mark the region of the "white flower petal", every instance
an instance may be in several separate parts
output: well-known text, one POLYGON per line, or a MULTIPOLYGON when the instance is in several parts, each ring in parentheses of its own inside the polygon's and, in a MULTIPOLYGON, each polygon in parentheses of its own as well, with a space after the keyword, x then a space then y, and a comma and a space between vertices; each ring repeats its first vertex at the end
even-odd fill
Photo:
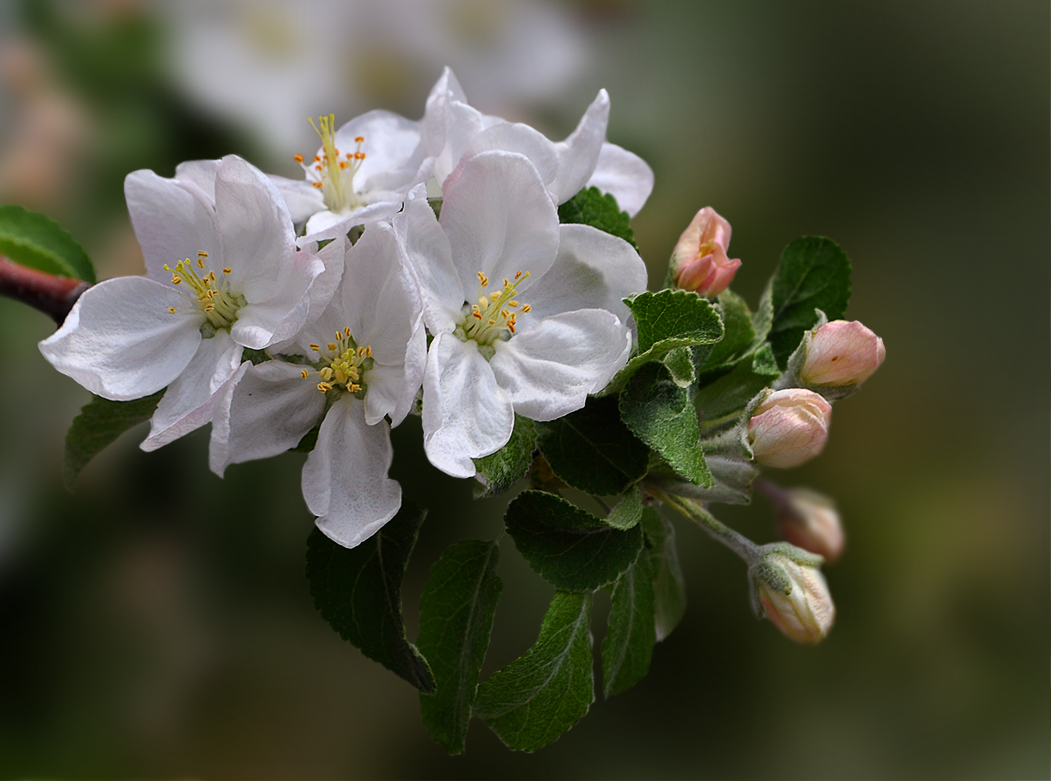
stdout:
POLYGON ((327 267, 323 261, 304 252, 299 252, 286 258, 285 263, 290 271, 282 289, 273 291, 275 295, 271 299, 258 302, 250 301, 238 311, 238 319, 230 329, 233 338, 240 344, 253 349, 261 349, 291 338, 302 329, 311 313, 320 309, 320 305, 311 306, 314 299, 324 299, 326 292, 329 297, 339 278, 334 270, 327 267), (315 282, 319 283, 320 293, 312 296, 311 291, 315 282))
POLYGON ((579 309, 589 308, 610 310, 626 323, 630 314, 622 299, 647 290, 647 272, 645 264, 639 255, 626 241, 587 225, 568 224, 560 226, 560 240, 557 260, 546 275, 535 283, 525 300, 533 309, 519 319, 519 334, 525 333, 535 324, 550 316, 579 309))
POLYGON ((459 322, 461 309, 466 299, 466 294, 461 283, 459 274, 453 261, 449 240, 439 224, 430 205, 423 196, 406 202, 403 212, 394 219, 393 224, 399 240, 418 281, 423 302, 425 322, 432 333, 451 332, 459 322))
POLYGON ((322 192, 319 188, 314 187, 310 181, 291 179, 276 175, 270 175, 270 179, 284 199, 294 225, 301 226, 313 215, 318 212, 326 209, 322 192))
POLYGON ((423 161, 424 151, 421 142, 420 123, 408 119, 390 111, 374 110, 350 120, 335 132, 334 143, 341 153, 357 151, 356 137, 364 137, 361 149, 366 155, 354 178, 355 191, 362 194, 375 190, 391 190, 409 186, 413 176, 423 161))
POLYGON ((219 160, 194 160, 178 164, 175 170, 175 180, 194 182, 214 204, 215 197, 214 192, 216 174, 218 167, 219 160))
POLYGON ((380 220, 388 220, 400 211, 402 205, 400 201, 385 200, 370 204, 364 207, 337 212, 333 212, 325 209, 313 214, 306 223, 304 239, 318 241, 331 238, 345 237, 352 227, 380 220))
POLYGON ((502 278, 513 278, 518 271, 528 272, 535 277, 543 275, 553 263, 558 245, 558 219, 557 212, 534 166, 520 155, 492 150, 464 160, 444 184, 440 225, 445 230, 463 289, 473 296, 478 287, 477 272, 484 272, 498 284, 502 278))
POLYGON ((162 268, 166 264, 173 267, 181 260, 197 257, 197 252, 203 250, 215 259, 223 259, 223 249, 212 198, 191 181, 179 181, 163 178, 148 170, 139 170, 128 175, 125 180, 125 192, 130 218, 142 250, 148 277, 158 281, 168 281, 171 275, 162 268))
POLYGON ((152 451, 193 431, 210 421, 222 394, 223 387, 237 371, 241 363, 242 347, 234 342, 226 331, 218 331, 211 339, 202 339, 195 356, 176 380, 169 385, 152 418, 150 434, 139 446, 145 451, 152 451))
POLYGON ((424 445, 427 456, 435 467, 455 477, 472 477, 476 471, 471 459, 489 455, 505 445, 510 438, 514 423, 514 414, 510 396, 497 383, 489 364, 483 358, 474 342, 462 342, 452 334, 438 334, 431 343, 424 381, 423 412, 424 445))
POLYGON ((516 412, 532 420, 549 421, 583 407, 587 395, 601 390, 626 362, 631 348, 631 334, 614 314, 601 309, 584 309, 547 318, 529 332, 495 344, 496 352, 489 364, 498 383, 509 393, 516 412))
POLYGON ((558 156, 558 171, 554 181, 549 184, 548 188, 556 198, 556 203, 564 203, 585 187, 595 170, 600 158, 600 152, 605 141, 610 109, 610 101, 607 93, 603 88, 589 107, 576 128, 565 140, 555 145, 558 156))
POLYGON ((388 478, 387 472, 394 456, 386 423, 370 426, 365 423, 362 401, 346 394, 333 404, 321 425, 315 449, 309 455, 302 474, 302 490, 309 510, 316 515, 318 528, 333 541, 345 547, 354 547, 370 537, 397 513, 401 503, 401 488, 397 482, 388 478))
POLYGON ((144 397, 169 385, 186 367, 197 352, 203 315, 185 311, 169 312, 169 307, 185 307, 187 302, 173 287, 142 277, 123 277, 105 281, 90 288, 79 298, 59 330, 39 345, 43 355, 58 371, 72 378, 92 392, 111 400, 129 400, 144 397))
POLYGON ((633 218, 645 204, 654 187, 654 174, 649 165, 635 154, 616 145, 606 142, 602 147, 596 168, 587 184, 615 197, 620 208, 633 218))
POLYGON ((249 365, 246 372, 233 389, 230 398, 216 413, 213 419, 209 458, 211 469, 221 477, 228 465, 277 455, 296 446, 322 416, 325 406, 325 395, 317 389, 317 378, 304 379, 301 374, 302 367, 280 361, 269 361, 256 366, 249 365))
POLYGON ((541 179, 550 189, 550 184, 555 178, 558 172, 560 160, 555 144, 538 131, 528 125, 520 123, 500 122, 480 132, 470 143, 463 154, 473 156, 483 152, 496 150, 521 154, 530 160, 536 168, 541 179))

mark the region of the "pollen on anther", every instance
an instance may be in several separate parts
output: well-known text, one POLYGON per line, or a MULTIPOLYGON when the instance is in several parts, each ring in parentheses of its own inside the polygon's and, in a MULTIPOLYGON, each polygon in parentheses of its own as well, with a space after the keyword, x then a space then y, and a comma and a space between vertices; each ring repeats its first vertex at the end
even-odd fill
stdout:
POLYGON ((359 135, 355 138, 355 142, 359 144, 363 143, 365 139, 364 138, 364 137, 359 135))
POLYGON ((232 273, 232 268, 228 266, 223 268, 223 272, 224 274, 228 274, 232 273))
POLYGON ((168 309, 169 313, 174 314, 176 313, 176 308, 174 307, 169 307, 168 309))
POLYGON ((316 344, 312 343, 309 346, 312 351, 319 352, 320 350, 320 346, 316 344))
POLYGON ((326 392, 332 390, 333 386, 326 382, 321 382, 317 384, 318 391, 326 392))
POLYGON ((197 255, 200 258, 207 258, 209 255, 209 253, 203 250, 198 250, 197 255))
POLYGON ((294 161, 300 164, 302 164, 304 160, 304 156, 301 154, 295 154, 293 157, 294 161))
POLYGON ((312 161, 316 163, 321 161, 321 157, 317 155, 315 155, 312 161))
POLYGON ((303 379, 307 379, 309 375, 309 373, 307 369, 303 369, 302 371, 301 369, 301 375, 303 379))
POLYGON ((527 304, 522 307, 522 311, 523 313, 527 313, 531 311, 531 306, 527 304))
POLYGON ((328 343, 327 346, 329 350, 333 350, 333 351, 337 349, 337 345, 333 343, 328 343))
POLYGON ((320 189, 324 187, 323 182, 317 181, 316 181, 312 183, 312 187, 320 189))

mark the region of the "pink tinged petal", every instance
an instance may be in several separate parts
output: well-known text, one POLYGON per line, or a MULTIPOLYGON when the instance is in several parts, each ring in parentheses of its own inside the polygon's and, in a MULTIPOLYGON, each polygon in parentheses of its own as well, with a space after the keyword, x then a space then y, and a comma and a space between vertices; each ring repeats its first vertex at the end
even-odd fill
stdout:
POLYGON ((223 259, 223 249, 212 198, 191 181, 180 181, 163 178, 148 170, 139 170, 128 175, 125 180, 125 192, 130 218, 142 250, 148 276, 158 281, 168 282, 172 276, 162 268, 166 264, 173 267, 180 261, 188 258, 195 259, 199 251, 206 251, 213 260, 223 259))
POLYGON ((369 538, 397 513, 401 503, 401 488, 397 482, 388 478, 387 473, 394 456, 386 423, 370 426, 365 423, 362 401, 345 394, 333 404, 321 425, 315 449, 309 455, 302 474, 302 490, 309 509, 317 518, 317 527, 333 541, 345 547, 354 547, 369 538))
POLYGON ((231 287, 243 295, 250 303, 288 300, 287 289, 296 274, 296 267, 291 261, 295 253, 292 219, 283 199, 274 184, 260 171, 239 157, 230 155, 220 160, 216 180, 216 214, 225 252, 224 261, 232 270, 229 276, 231 287))
POLYGON ((432 208, 423 197, 406 202, 404 212, 396 217, 393 223, 399 241, 418 281, 423 302, 425 323, 432 333, 452 332, 461 319, 461 310, 467 296, 453 260, 448 237, 439 225, 432 208))
POLYGON ((560 160, 554 144, 542 134, 528 125, 516 123, 501 122, 484 130, 473 139, 465 151, 463 155, 472 156, 488 151, 502 151, 520 154, 533 163, 541 179, 549 189, 557 174, 560 160))
POLYGON ((589 107, 575 130, 563 141, 556 144, 558 156, 558 174, 548 188, 556 198, 556 203, 565 202, 586 186, 595 171, 605 139, 609 116, 610 106, 609 96, 603 88, 589 107))
POLYGON ((112 400, 129 400, 144 397, 169 385, 184 371, 197 351, 201 338, 200 327, 205 318, 195 304, 190 304, 171 286, 142 277, 122 277, 105 281, 88 289, 77 301, 61 328, 39 345, 43 355, 58 371, 72 378, 93 393, 112 400), (169 307, 192 307, 192 311, 169 312, 169 307))
POLYGON ((232 390, 226 404, 219 407, 213 419, 209 459, 211 469, 221 477, 228 465, 277 455, 295 447, 322 417, 325 406, 325 394, 318 390, 316 374, 304 380, 301 373, 303 367, 278 361, 269 361, 257 366, 248 365, 247 371, 232 390))
POLYGON ((540 279, 536 280, 523 300, 533 308, 518 319, 518 334, 525 333, 535 324, 550 316, 579 309, 607 309, 627 323, 630 313, 622 299, 647 289, 647 272, 645 264, 637 253, 626 241, 587 225, 560 225, 560 240, 557 258, 550 270, 540 279))
POLYGON ((483 358, 474 342, 463 342, 451 334, 438 334, 431 343, 424 381, 423 411, 422 415, 425 451, 433 466, 455 477, 472 477, 476 471, 472 459, 491 454, 505 445, 510 438, 514 423, 514 412, 510 396, 497 382, 489 363, 483 358))
MULTIPOLYGON (((494 151, 480 154, 464 161, 445 183, 440 223, 448 237, 453 259, 464 291, 473 296, 478 287, 477 272, 484 272, 499 286, 501 278, 513 278, 518 271, 529 272, 534 279, 545 274, 555 260, 559 237, 557 212, 534 166, 525 158, 516 154, 494 151)), ((527 283, 519 288, 524 292, 531 284, 527 283)))
POLYGON ((616 145, 606 142, 602 147, 596 168, 587 184, 598 188, 601 192, 613 195, 621 209, 633 218, 642 209, 653 189, 654 183, 654 174, 649 165, 638 156, 616 145))
POLYGON ((211 339, 203 339, 194 357, 180 376, 169 385, 152 418, 150 434, 139 446, 145 451, 153 451, 195 430, 211 420, 217 407, 221 403, 225 386, 239 371, 243 348, 235 343, 227 332, 219 331, 211 339))
POLYGON ((321 189, 314 187, 311 182, 303 180, 295 180, 275 175, 270 175, 270 179, 284 199, 294 225, 302 225, 314 214, 327 209, 321 189))
POLYGON ((541 421, 552 420, 584 406, 587 395, 600 391, 625 364, 631 349, 631 334, 616 316, 606 310, 584 309, 548 318, 526 333, 514 336, 508 341, 495 343, 496 353, 489 364, 498 384, 509 393, 516 412, 530 419, 541 421))

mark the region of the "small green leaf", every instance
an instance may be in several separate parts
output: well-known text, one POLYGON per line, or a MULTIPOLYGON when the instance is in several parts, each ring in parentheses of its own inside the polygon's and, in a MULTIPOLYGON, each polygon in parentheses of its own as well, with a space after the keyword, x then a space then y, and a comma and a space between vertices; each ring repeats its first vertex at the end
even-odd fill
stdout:
POLYGON ((607 698, 625 691, 640 681, 648 672, 653 649, 657 640, 655 626, 655 602, 650 562, 646 556, 640 556, 636 563, 621 575, 617 582, 613 593, 608 632, 602 644, 603 688, 607 698))
POLYGON ((512 434, 510 439, 504 447, 489 456, 473 460, 477 471, 474 495, 476 499, 491 496, 505 492, 526 475, 531 464, 536 446, 536 433, 533 421, 516 415, 512 434))
POLYGON ((781 366, 801 341, 804 332, 817 322, 816 308, 822 310, 830 320, 840 319, 845 315, 851 292, 851 264, 843 250, 832 240, 822 237, 803 237, 789 244, 785 249, 771 285, 772 321, 768 339, 781 366))
POLYGON ((378 662, 427 694, 435 691, 434 679, 425 659, 406 638, 402 611, 401 586, 404 573, 426 511, 403 500, 399 513, 372 537, 354 548, 347 549, 332 541, 316 527, 309 537, 306 572, 316 609, 341 637, 354 645, 366 656, 378 662))
POLYGON ((701 367, 702 374, 718 370, 723 367, 732 364, 745 355, 757 337, 753 325, 752 316, 744 299, 727 289, 717 297, 717 302, 725 332, 724 338, 714 346, 701 367))
POLYGON ((164 394, 163 390, 150 396, 135 400, 122 402, 108 400, 94 395, 91 401, 82 408, 80 413, 73 421, 66 435, 63 476, 65 488, 71 488, 78 474, 91 459, 118 438, 122 433, 139 424, 151 419, 160 400, 164 394))
POLYGON ((602 520, 554 495, 537 491, 526 491, 514 499, 507 508, 505 519, 507 531, 532 569, 557 588, 570 591, 590 591, 613 581, 635 561, 642 547, 642 531, 640 525, 624 530, 611 527, 602 520))
POLYGON ((614 378, 603 393, 608 395, 620 391, 635 372, 648 363, 660 360, 677 348, 714 345, 723 338, 723 327, 718 313, 708 301, 689 291, 677 290, 663 290, 657 293, 646 292, 624 301, 635 317, 638 333, 638 352, 614 378))
POLYGON ((642 367, 628 383, 620 397, 620 411, 625 423, 637 437, 662 456, 677 473, 699 485, 712 485, 712 478, 708 471, 699 441, 699 430, 696 411, 692 403, 690 389, 677 386, 672 380, 666 367, 655 363, 642 367))
POLYGON ((614 196, 602 193, 595 187, 583 189, 569 200, 558 207, 559 222, 563 224, 582 224, 589 225, 626 241, 638 250, 631 227, 629 215, 621 210, 614 196))
POLYGON ((538 444, 552 471, 568 485, 594 495, 617 495, 645 474, 648 462, 649 451, 621 421, 615 397, 592 398, 588 399, 585 407, 556 420, 537 424, 538 444))
POLYGON ((775 364, 771 367, 767 362, 773 360, 768 348, 764 346, 764 350, 739 362, 733 371, 698 389, 693 403, 700 417, 700 422, 706 431, 736 422, 754 396, 773 382, 780 373, 775 364))
POLYGON ((637 485, 633 485, 624 495, 619 503, 613 507, 604 521, 607 525, 617 529, 629 529, 637 525, 641 518, 643 510, 643 496, 637 485))
POLYGON ((431 736, 452 754, 462 753, 478 684, 478 678, 488 645, 495 612, 503 585, 496 573, 499 551, 497 542, 464 540, 448 548, 433 566, 421 596, 418 647, 430 663, 436 686, 435 694, 419 694, 423 721, 431 736))
POLYGON ((543 620, 538 640, 524 655, 480 684, 474 711, 510 749, 525 751, 534 751, 552 742, 584 716, 594 699, 590 621, 592 594, 557 592, 543 620))
POLYGON ((291 449, 292 452, 309 453, 315 448, 320 429, 320 422, 305 434, 297 445, 291 449))
POLYGON ((696 379, 695 363, 692 352, 693 348, 683 347, 671 351, 665 356, 663 363, 668 369, 671 377, 675 384, 682 388, 690 386, 696 379))
POLYGON ((0 254, 19 264, 52 274, 80 279, 90 283, 96 283, 95 271, 88 255, 69 233, 48 217, 16 205, 0 205, 0 254))
POLYGON ((662 641, 673 631, 685 613, 686 606, 685 583, 678 560, 673 526, 651 507, 644 510, 641 524, 645 532, 646 548, 644 555, 649 561, 654 597, 654 622, 657 640, 662 641))

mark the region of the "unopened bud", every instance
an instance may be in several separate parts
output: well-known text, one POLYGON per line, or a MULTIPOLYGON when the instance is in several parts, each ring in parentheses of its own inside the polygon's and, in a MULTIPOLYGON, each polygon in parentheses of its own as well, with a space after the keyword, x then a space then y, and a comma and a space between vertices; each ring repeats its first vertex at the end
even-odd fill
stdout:
POLYGON ((748 427, 748 439, 755 461, 766 466, 785 468, 798 466, 821 452, 825 444, 830 423, 831 405, 817 393, 805 389, 792 388, 769 392, 752 411, 748 427))
POLYGON ((731 225, 710 207, 704 207, 697 213, 676 244, 671 259, 672 280, 676 288, 693 291, 704 297, 713 297, 724 291, 730 284, 741 263, 740 259, 729 259, 727 253, 731 232, 731 225))
MULTIPOLYGON (((819 570, 820 557, 807 557, 803 551, 768 553, 750 571, 754 607, 774 623, 782 633, 796 642, 812 644, 820 642, 830 630, 835 616, 835 608, 826 582, 819 570)), ((782 546, 787 550, 792 546, 782 546)))
POLYGON ((841 555, 845 542, 845 537, 838 513, 831 499, 819 493, 801 488, 784 491, 784 501, 777 506, 777 521, 780 534, 788 542, 802 549, 821 556, 829 563, 834 562, 841 555))
POLYGON ((799 376, 802 382, 809 386, 838 386, 859 385, 876 371, 885 358, 885 348, 882 339, 860 322, 838 320, 829 322, 815 330, 810 337, 806 346, 806 356, 799 376))

